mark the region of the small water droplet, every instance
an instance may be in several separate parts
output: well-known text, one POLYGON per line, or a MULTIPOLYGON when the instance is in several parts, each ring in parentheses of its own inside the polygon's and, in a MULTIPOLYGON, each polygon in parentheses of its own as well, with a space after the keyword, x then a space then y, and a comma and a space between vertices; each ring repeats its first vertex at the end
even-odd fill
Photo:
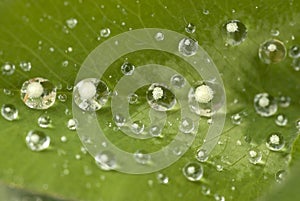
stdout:
POLYGON ((184 38, 179 42, 178 49, 179 53, 185 56, 192 56, 196 54, 198 50, 198 41, 195 40, 190 38, 184 38))
POLYGON ((300 56, 300 46, 298 45, 293 45, 289 50, 289 56, 292 58, 299 58, 300 56))
POLYGON ((296 71, 300 71, 300 57, 298 58, 293 59, 292 64, 293 69, 296 71))
POLYGON ((100 31, 100 36, 105 38, 109 37, 109 36, 111 32, 109 28, 105 28, 101 30, 100 31))
POLYGON ((277 29, 272 29, 270 32, 272 36, 279 36, 280 35, 280 31, 277 29))
POLYGON ((136 134, 140 134, 143 133, 145 127, 143 123, 141 122, 143 121, 135 121, 131 124, 131 128, 130 126, 132 132, 136 134))
POLYGON ((173 86, 177 88, 181 88, 185 86, 186 81, 184 77, 180 75, 176 74, 172 76, 170 81, 173 86))
POLYGON ((9 121, 12 121, 17 119, 18 117, 18 111, 16 107, 14 105, 10 104, 3 104, 1 108, 1 113, 2 117, 9 121))
POLYGON ((69 18, 71 19, 67 19, 66 22, 67 26, 71 29, 75 28, 78 23, 78 20, 74 18, 69 18))
POLYGON ((125 117, 123 115, 119 114, 115 114, 113 118, 114 122, 115 122, 116 126, 121 127, 125 125, 126 121, 125 117))
POLYGON ((128 62, 124 62, 121 67, 121 72, 125 75, 132 75, 134 73, 135 67, 134 65, 128 62))
POLYGON ((300 120, 297 120, 296 123, 296 130, 297 128, 299 132, 300 130, 300 120))
POLYGON ((188 23, 185 28, 185 30, 186 32, 191 34, 195 32, 196 30, 196 26, 194 24, 190 23, 188 23))
POLYGON ((114 154, 109 151, 103 151, 96 155, 95 160, 96 164, 103 170, 107 170, 105 171, 116 169, 117 165, 114 154))
POLYGON ((209 156, 208 155, 206 150, 204 149, 198 149, 196 155, 196 159, 201 162, 206 162, 207 161, 209 156))
POLYGON ((31 62, 22 61, 19 63, 19 67, 24 71, 27 72, 31 70, 31 62))
POLYGON ((77 106, 83 110, 88 111, 96 111, 100 109, 104 106, 108 99, 109 95, 109 90, 106 84, 102 81, 95 78, 86 78, 88 79, 84 79, 77 83, 75 87, 74 88, 73 97, 74 95, 74 100, 77 106))
POLYGON ((62 62, 62 66, 65 67, 67 67, 69 65, 69 61, 67 60, 66 60, 62 62))
POLYGON ((272 40, 268 40, 262 43, 259 48, 259 57, 261 61, 267 64, 276 63, 280 62, 285 59, 286 55, 286 48, 283 42, 280 41, 276 39, 270 39, 272 40))
POLYGON ((276 125, 281 126, 286 126, 288 122, 288 118, 283 114, 278 114, 276 117, 275 121, 276 125))
POLYGON ((176 99, 175 96, 169 88, 163 84, 153 83, 148 89, 146 97, 147 99, 147 101, 151 108, 152 108, 159 111, 165 111, 173 109, 176 103, 176 99))
POLYGON ((278 107, 276 101, 272 96, 267 93, 258 93, 260 94, 256 94, 254 98, 254 107, 256 111, 256 113, 260 115, 260 116, 267 117, 274 115, 277 111, 278 107))
POLYGON ((205 104, 210 102, 213 98, 214 93, 212 89, 207 85, 203 84, 195 88, 194 95, 196 101, 200 103, 204 103, 205 104))
POLYGON ((201 180, 201 179, 203 176, 203 169, 201 164, 196 162, 190 162, 188 163, 184 166, 182 170, 183 174, 188 180, 193 181, 197 181, 201 180))
POLYGON ((45 134, 44 132, 35 130, 30 130, 26 137, 26 143, 29 149, 33 151, 40 151, 44 150, 48 148, 50 144, 50 137, 45 134))
POLYGON ((204 8, 202 13, 205 15, 208 15, 210 13, 209 10, 205 9, 204 8))
POLYGON ((65 136, 61 136, 60 140, 62 141, 60 142, 67 142, 67 137, 65 136))
POLYGON ((253 164, 257 164, 261 162, 262 158, 262 153, 259 149, 255 148, 253 148, 249 150, 248 153, 248 158, 249 162, 253 164))
POLYGON ((214 194, 214 197, 215 201, 225 201, 225 197, 217 194, 214 194))
POLYGON ((288 96, 283 96, 283 95, 279 97, 277 101, 280 107, 285 107, 283 108, 289 107, 289 106, 291 102, 291 98, 288 96))
POLYGON ((74 131, 77 129, 78 125, 78 123, 76 119, 69 119, 67 123, 67 126, 69 130, 74 131))
POLYGON ((182 118, 179 128, 180 131, 186 134, 191 133, 193 132, 195 128, 193 120, 188 117, 183 117, 185 118, 182 118))
POLYGON ((8 96, 10 96, 14 94, 10 89, 5 89, 4 87, 3 92, 4 94, 8 96))
POLYGON ((137 163, 145 165, 145 164, 149 164, 151 160, 151 155, 147 154, 146 152, 142 150, 139 150, 135 152, 133 156, 134 156, 134 158, 137 163))
POLYGON ((279 151, 283 149, 285 145, 285 141, 281 133, 277 132, 273 132, 275 133, 271 133, 268 137, 266 143, 267 148, 268 148, 272 151, 279 151))
POLYGON ((159 183, 164 184, 168 184, 169 182, 169 177, 162 173, 158 173, 157 175, 157 179, 159 183))
POLYGON ((54 105, 56 98, 56 89, 54 85, 48 80, 43 78, 34 78, 24 82, 21 88, 21 98, 25 105, 33 109, 39 109, 44 110, 49 108, 54 105))
POLYGON ((240 44, 245 40, 247 36, 247 32, 248 32, 246 27, 243 23, 238 20, 230 20, 225 23, 222 28, 223 30, 222 29, 223 34, 226 44, 228 44, 232 46, 236 46, 240 44))
POLYGON ((155 125, 151 125, 153 126, 150 126, 149 130, 149 134, 154 137, 160 137, 161 135, 162 130, 159 126, 155 125))
POLYGON ((2 76, 3 75, 8 75, 6 76, 12 75, 15 71, 15 65, 11 63, 8 62, 4 63, 1 67, 2 76))
POLYGON ((139 98, 137 94, 133 93, 132 93, 128 95, 128 100, 129 104, 136 104, 138 102, 138 98, 139 98))
POLYGON ((280 171, 276 172, 275 177, 275 181, 279 183, 281 183, 286 179, 287 175, 287 171, 283 170, 278 170, 280 171))
POLYGON ((216 164, 216 170, 220 172, 223 171, 224 167, 223 166, 218 164, 217 166, 216 164))
POLYGON ((76 160, 80 160, 81 159, 81 155, 80 154, 76 154, 75 157, 76 160))
POLYGON ((41 117, 40 115, 37 121, 39 126, 43 128, 46 128, 51 127, 52 121, 50 117, 46 114, 42 114, 41 117))
POLYGON ((160 41, 164 40, 164 34, 161 32, 157 32, 154 37, 156 39, 154 40, 160 41))
POLYGON ((210 188, 205 185, 202 185, 201 190, 202 194, 206 196, 210 195, 211 192, 210 188))
POLYGON ((237 113, 231 116, 231 122, 236 125, 240 125, 242 121, 242 116, 238 113, 237 113))
POLYGON ((59 94, 58 96, 58 100, 61 102, 66 102, 67 98, 67 95, 65 94, 59 94))

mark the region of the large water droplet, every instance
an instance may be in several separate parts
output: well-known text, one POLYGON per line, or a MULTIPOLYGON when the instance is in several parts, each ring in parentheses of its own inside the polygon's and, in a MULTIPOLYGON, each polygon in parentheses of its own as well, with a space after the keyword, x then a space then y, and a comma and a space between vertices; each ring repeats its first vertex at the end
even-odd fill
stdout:
POLYGON ((176 102, 175 96, 168 88, 168 87, 162 84, 154 83, 148 89, 146 97, 147 97, 147 101, 151 108, 152 108, 159 111, 165 111, 170 110, 175 106, 176 102))
POLYGON ((37 121, 39 126, 43 128, 46 128, 51 127, 52 120, 51 119, 47 114, 42 114, 38 119, 37 121))
POLYGON ((44 150, 48 148, 50 144, 50 137, 45 134, 44 132, 35 130, 31 130, 27 135, 25 141, 26 139, 26 143, 29 149, 33 151, 40 151, 44 150))
POLYGON ((230 20, 223 25, 223 33, 226 44, 228 44, 232 46, 235 46, 240 44, 246 39, 247 35, 247 29, 245 25, 241 22, 238 20, 230 20))
POLYGON ((180 75, 177 74, 172 76, 170 81, 173 86, 177 88, 181 88, 184 87, 186 81, 184 77, 180 75))
POLYGON ((26 105, 30 108, 35 109, 40 109, 44 110, 47 109, 53 105, 54 105, 56 98, 56 89, 54 85, 48 80, 43 78, 34 78, 24 82, 21 89, 21 98, 26 105))
POLYGON ((276 101, 272 96, 267 93, 258 93, 260 94, 256 94, 254 98, 254 107, 256 111, 256 113, 264 117, 268 117, 274 115, 277 111, 278 107, 276 101))
POLYGON ((102 81, 95 78, 88 78, 78 82, 74 88, 73 97, 74 95, 74 100, 77 106, 83 110, 88 111, 96 111, 100 109, 104 106, 108 99, 109 95, 109 90, 106 84, 102 81))
POLYGON ((196 54, 198 50, 198 42, 196 40, 189 38, 183 38, 179 43, 178 47, 178 51, 183 55, 186 56, 192 56, 196 54))
POLYGON ((286 126, 288 122, 288 118, 283 114, 278 114, 276 117, 275 121, 276 125, 281 126, 286 126))
POLYGON ((135 152, 133 156, 134 156, 134 158, 137 163, 145 165, 145 164, 149 164, 151 160, 151 155, 147 154, 145 151, 139 150, 135 152))
POLYGON ((285 145, 285 141, 281 133, 277 132, 273 132, 275 133, 271 133, 268 137, 266 143, 267 148, 268 148, 273 151, 279 151, 283 149, 285 145))
POLYGON ((186 32, 191 34, 195 32, 196 30, 196 26, 194 24, 190 23, 188 23, 185 28, 185 30, 186 32))
POLYGON ((193 181, 197 181, 201 180, 201 179, 203 176, 203 169, 201 164, 196 162, 191 162, 187 163, 183 168, 182 171, 184 175, 188 180, 193 181))
POLYGON ((103 170, 107 170, 105 171, 116 169, 117 165, 114 154, 109 151, 103 151, 96 155, 95 160, 96 164, 103 170))
POLYGON ((186 134, 191 133, 193 132, 195 127, 194 124, 193 120, 188 117, 183 117, 185 118, 182 118, 179 128, 180 131, 186 134))
POLYGON ((128 62, 124 62, 121 67, 121 72, 125 75, 132 75, 135 69, 135 66, 132 64, 128 62))
POLYGON ((3 104, 1 108, 1 113, 2 117, 9 121, 12 121, 17 119, 18 117, 18 111, 16 107, 14 105, 10 104, 3 104))
POLYGON ((208 155, 206 150, 204 149, 198 149, 196 155, 196 159, 201 162, 206 162, 207 161, 209 156, 208 155))
POLYGON ((259 149, 255 148, 253 148, 249 150, 248 154, 248 158, 249 162, 253 164, 257 164, 261 162, 262 158, 262 153, 259 149))
POLYGON ((267 64, 276 63, 280 62, 285 59, 286 55, 286 48, 284 44, 280 41, 275 39, 270 39, 272 40, 268 40, 261 44, 259 50, 259 57, 261 60, 263 62, 267 64))
POLYGON ((2 76, 3 75, 8 75, 8 76, 13 74, 15 71, 15 65, 8 62, 4 63, 1 67, 2 76))

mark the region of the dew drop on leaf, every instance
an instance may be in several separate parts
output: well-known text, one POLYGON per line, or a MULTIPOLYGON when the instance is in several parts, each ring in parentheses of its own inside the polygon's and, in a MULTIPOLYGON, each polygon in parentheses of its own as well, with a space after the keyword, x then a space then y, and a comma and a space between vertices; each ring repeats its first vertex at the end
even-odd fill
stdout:
POLYGON ((9 121, 13 121, 17 119, 18 117, 18 110, 14 105, 10 104, 3 104, 1 108, 1 114, 3 118, 9 121))
POLYGON ((142 133, 143 133, 145 126, 142 122, 143 121, 135 121, 131 124, 130 128, 133 133, 138 135, 142 133))
POLYGON ((39 126, 42 128, 47 128, 51 127, 52 121, 50 117, 51 116, 49 116, 46 114, 41 114, 43 115, 39 116, 37 121, 39 126))
POLYGON ((194 33, 196 30, 196 26, 194 24, 190 23, 188 23, 185 28, 185 31, 190 34, 194 33))
POLYGON ((276 39, 271 39, 262 43, 259 48, 259 57, 262 62, 266 64, 278 63, 284 60, 286 56, 286 48, 283 42, 280 41, 276 39))
POLYGON ((115 122, 116 126, 121 127, 125 125, 126 121, 125 117, 123 115, 119 114, 115 114, 113 118, 114 122, 115 122))
POLYGON ((75 131, 77 129, 78 125, 78 123, 76 119, 69 119, 67 123, 67 128, 72 131, 75 131))
POLYGON ((188 117, 184 117, 184 119, 183 117, 180 123, 179 129, 181 132, 186 134, 191 133, 193 132, 195 128, 194 123, 192 119, 188 117))
POLYGON ((300 46, 298 45, 293 45, 289 50, 289 55, 290 57, 296 59, 294 58, 299 58, 300 56, 300 46))
POLYGON ((31 70, 31 62, 22 61, 19 63, 19 67, 24 71, 27 72, 31 70))
POLYGON ((173 75, 170 80, 171 85, 175 87, 176 88, 181 88, 185 86, 186 81, 184 77, 180 75, 176 74, 177 75, 173 75))
POLYGON ((133 93, 132 93, 130 94, 129 94, 127 98, 130 105, 131 104, 136 104, 138 102, 138 98, 139 98, 137 94, 133 93))
POLYGON ((280 171, 276 172, 275 176, 275 180, 277 183, 281 183, 286 179, 287 175, 287 171, 285 170, 278 170, 280 171))
POLYGON ((184 166, 182 170, 183 174, 188 180, 193 181, 197 181, 201 180, 201 179, 203 176, 203 168, 201 164, 196 162, 190 162, 188 163, 184 166))
POLYGON ((238 20, 230 20, 223 25, 222 30, 223 34, 226 44, 228 44, 232 46, 236 46, 240 44, 245 40, 247 36, 247 32, 248 32, 246 27, 243 23, 238 20))
POLYGON ((206 162, 208 159, 208 155, 206 150, 204 149, 198 149, 196 155, 196 159, 201 162, 206 162))
POLYGON ((249 162, 255 165, 256 164, 260 163, 262 159, 262 153, 259 149, 255 148, 253 148, 249 150, 248 153, 248 158, 249 162))
POLYGON ((158 173, 157 175, 157 179, 160 184, 168 184, 169 182, 169 177, 162 173, 158 173))
POLYGON ((128 62, 124 62, 121 67, 121 72, 125 75, 132 75, 134 73, 135 67, 134 65, 128 62))
POLYGON ((6 75, 7 76, 12 75, 15 71, 15 65, 11 63, 8 62, 4 63, 1 67, 1 69, 2 75, 6 75))
POLYGON ((198 41, 195 40, 190 38, 184 38, 179 42, 178 49, 179 53, 185 56, 192 56, 196 54, 198 50, 198 41))
POLYGON ((285 141, 281 133, 277 132, 274 132, 270 134, 267 138, 266 144, 267 148, 271 150, 272 151, 279 151, 283 149, 285 145, 285 141))
POLYGON ((137 151, 133 154, 133 156, 134 158, 137 163, 145 165, 145 164, 149 164, 151 161, 151 155, 150 155, 144 151, 143 150, 139 150, 137 151))
POLYGON ((32 130, 30 131, 29 131, 25 139, 26 139, 26 143, 28 148, 33 151, 40 151, 44 150, 48 148, 50 144, 50 137, 45 134, 44 132, 36 130, 32 130))
POLYGON ((164 34, 161 32, 157 32, 154 37, 156 39, 154 40, 160 41, 164 40, 164 34))
POLYGON ((71 19, 67 19, 66 22, 67 25, 70 29, 74 29, 78 23, 78 20, 74 18, 69 18, 71 19))
POLYGON ((256 94, 254 98, 254 106, 256 113, 260 115, 260 116, 267 117, 274 115, 277 111, 278 108, 276 100, 270 95, 267 93, 258 93, 260 94, 256 94))
POLYGON ((99 168, 103 169, 101 170, 106 170, 106 171, 115 169, 117 166, 116 160, 114 154, 112 152, 108 151, 103 151, 96 155, 95 160, 95 161, 99 168))
POLYGON ((109 37, 109 36, 111 32, 109 28, 103 28, 105 29, 101 29, 100 32, 100 36, 105 38, 109 37))
POLYGON ((288 118, 283 114, 278 114, 276 117, 275 121, 276 125, 281 126, 286 126, 288 122, 288 118))

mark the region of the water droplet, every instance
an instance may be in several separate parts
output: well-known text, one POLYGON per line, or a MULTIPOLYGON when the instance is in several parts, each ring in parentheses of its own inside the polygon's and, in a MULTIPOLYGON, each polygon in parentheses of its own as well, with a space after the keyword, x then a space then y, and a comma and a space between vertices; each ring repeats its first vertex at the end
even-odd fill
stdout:
POLYGON ((128 100, 129 104, 134 104, 138 102, 138 98, 139 98, 137 94, 133 93, 132 93, 128 95, 128 100))
POLYGON ((180 41, 178 46, 178 50, 182 55, 187 56, 192 56, 196 54, 198 49, 198 41, 195 40, 190 38, 184 38, 181 40, 180 41))
POLYGON ((65 136, 61 136, 60 140, 62 141, 60 142, 67 142, 67 137, 65 136))
POLYGON ((175 106, 176 102, 175 96, 168 88, 168 87, 162 84, 154 83, 148 89, 146 97, 147 97, 147 101, 151 108, 152 108, 159 111, 165 111, 170 110, 175 106))
POLYGON ((277 29, 272 29, 270 32, 272 36, 279 36, 280 35, 280 31, 277 29))
POLYGON ((37 121, 39 126, 43 128, 46 128, 51 127, 52 120, 51 119, 47 114, 42 114, 38 119, 37 121))
POLYGON ((24 71, 27 72, 31 70, 31 62, 28 62, 22 61, 19 63, 19 67, 24 71))
POLYGON ((263 62, 267 64, 276 63, 280 62, 285 59, 286 55, 286 48, 283 42, 280 41, 275 39, 271 39, 264 42, 260 45, 259 52, 259 57, 261 60, 263 62))
POLYGON ((17 119, 18 117, 18 111, 16 107, 14 105, 10 104, 3 104, 1 108, 1 113, 2 117, 9 121, 12 121, 17 119))
POLYGON ((260 115, 260 116, 267 117, 274 115, 277 111, 278 107, 276 101, 272 96, 267 93, 258 93, 260 94, 256 94, 254 98, 254 107, 256 111, 256 113, 260 115))
POLYGON ((288 122, 288 121, 287 117, 283 114, 278 114, 276 117, 275 121, 276 125, 281 126, 286 126, 288 122))
POLYGON ((116 125, 116 126, 121 127, 125 125, 126 121, 125 117, 123 115, 119 114, 115 114, 113 118, 116 125))
POLYGON ((145 127, 143 123, 141 122, 143 121, 134 121, 131 125, 131 131, 136 134, 141 134, 144 130, 145 127))
POLYGON ((106 84, 102 81, 95 78, 89 78, 79 81, 74 88, 74 93, 73 91, 74 99, 74 100, 77 106, 83 110, 88 111, 96 111, 100 109, 104 106, 108 99, 109 95, 109 90, 106 84))
POLYGON ((56 98, 56 89, 54 85, 48 80, 43 78, 34 78, 24 82, 21 89, 21 98, 26 105, 30 108, 35 109, 40 109, 44 110, 47 109, 53 105, 54 105, 56 98))
POLYGON ((26 143, 29 149, 33 151, 40 151, 44 150, 48 148, 50 144, 50 137, 45 134, 44 132, 35 130, 30 130, 26 137, 26 143))
POLYGON ((289 107, 291 100, 292 99, 288 96, 280 96, 277 101, 280 107, 285 107, 283 108, 289 107))
POLYGON ((196 30, 196 26, 194 24, 190 23, 188 23, 185 28, 185 30, 186 32, 191 34, 195 32, 196 30))
POLYGON ((299 58, 300 56, 300 46, 299 45, 296 45, 292 46, 289 50, 289 56, 292 58, 299 58))
POLYGON ((209 156, 208 155, 206 150, 204 149, 198 149, 196 155, 196 159, 201 162, 206 162, 207 161, 209 156))
POLYGON ((259 149, 255 148, 253 148, 249 150, 248 154, 248 158, 249 162, 253 164, 257 164, 261 162, 262 158, 262 153, 259 149))
POLYGON ((205 15, 208 15, 210 13, 209 10, 205 9, 204 8, 202 13, 205 15))
POLYGON ((293 59, 292 64, 293 69, 296 71, 300 71, 300 57, 298 58, 293 59))
POLYGON ((109 37, 109 36, 111 32, 109 28, 105 28, 101 30, 100 31, 100 36, 105 38, 109 37))
POLYGON ((193 120, 188 117, 183 117, 185 118, 182 118, 179 128, 180 131, 186 134, 191 133, 193 132, 195 127, 194 124, 193 120))
POLYGON ((154 37, 157 41, 161 41, 164 40, 164 34, 161 32, 157 32, 154 37))
POLYGON ((164 184, 168 184, 169 182, 169 177, 162 173, 158 173, 157 175, 157 179, 159 183, 164 184))
POLYGON ((177 74, 172 76, 170 81, 173 86, 177 88, 181 88, 184 87, 186 82, 185 78, 180 75, 177 74))
POLYGON ((216 164, 216 170, 220 172, 223 171, 224 167, 223 166, 218 164, 217 166, 216 164))
POLYGON ((183 168, 182 171, 184 175, 188 180, 193 181, 197 181, 201 180, 201 179, 203 176, 203 169, 201 164, 196 162, 191 162, 187 163, 183 168))
POLYGON ((145 165, 145 164, 149 164, 151 160, 151 155, 147 154, 146 152, 142 150, 139 150, 135 152, 133 156, 134 156, 134 158, 137 163, 145 165))
POLYGON ((157 125, 154 125, 150 126, 149 130, 149 134, 154 137, 158 137, 161 136, 162 129, 158 126, 157 125))
POLYGON ((62 66, 65 67, 67 67, 69 65, 69 61, 67 60, 66 60, 62 62, 62 66))
POLYGON ((214 194, 214 197, 215 201, 225 201, 225 197, 217 194, 214 194))
POLYGON ((204 185, 202 185, 201 190, 202 194, 206 196, 210 195, 211 191, 210 188, 204 185))
POLYGON ((132 64, 128 62, 124 62, 121 67, 121 72, 125 75, 132 75, 135 69, 135 66, 132 64))
POLYGON ((297 128, 299 132, 300 130, 300 120, 297 120, 296 123, 296 130, 297 128))
POLYGON ((194 95, 196 101, 200 103, 209 103, 213 98, 214 94, 213 90, 207 85, 203 84, 197 87, 196 88, 193 95, 194 95))
POLYGON ((96 164, 103 170, 107 170, 105 171, 116 169, 117 165, 114 154, 109 151, 103 151, 96 155, 95 160, 96 164))
POLYGON ((15 71, 15 65, 8 62, 4 63, 1 67, 2 76, 3 75, 8 75, 6 76, 12 75, 15 71))
POLYGON ((268 136, 266 144, 267 148, 268 148, 272 151, 279 151, 283 149, 285 145, 285 142, 283 137, 281 133, 277 132, 273 132, 275 133, 272 133, 268 136))
POLYGON ((223 25, 223 33, 226 44, 228 44, 232 46, 235 46, 240 44, 246 39, 247 35, 247 29, 245 25, 241 22, 238 20, 230 20, 223 25))
POLYGON ((80 160, 81 159, 81 155, 80 154, 76 154, 75 157, 76 160, 80 160))
POLYGON ((231 122, 236 125, 240 125, 242 121, 242 118, 240 114, 238 113, 237 113, 231 116, 231 122))
POLYGON ((7 89, 4 88, 3 91, 4 94, 8 96, 10 96, 14 94, 11 90, 7 89))
POLYGON ((287 171, 283 170, 279 170, 275 175, 275 178, 276 182, 281 183, 286 179, 287 175, 287 171))
POLYGON ((78 23, 77 19, 73 18, 71 18, 67 20, 66 21, 67 26, 71 29, 75 28, 78 23))
POLYGON ((77 129, 78 125, 78 123, 76 119, 69 119, 67 123, 67 126, 69 130, 74 131, 77 129))

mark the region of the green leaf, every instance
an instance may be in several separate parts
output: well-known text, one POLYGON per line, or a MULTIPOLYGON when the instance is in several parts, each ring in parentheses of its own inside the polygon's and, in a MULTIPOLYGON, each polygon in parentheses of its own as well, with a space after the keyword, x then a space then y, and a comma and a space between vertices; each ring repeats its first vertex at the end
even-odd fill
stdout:
MULTIPOLYGON (((76 200, 108 200, 112 201, 133 200, 214 200, 214 194, 222 195, 228 200, 256 200, 271 190, 275 185, 275 174, 280 170, 289 170, 299 159, 299 151, 296 147, 297 130, 295 125, 300 107, 300 86, 299 73, 291 67, 292 59, 288 57, 278 64, 265 65, 258 59, 258 48, 261 43, 271 38, 276 38, 284 42, 288 49, 293 45, 300 44, 299 26, 300 16, 300 3, 296 1, 267 0, 263 1, 226 1, 184 0, 164 1, 160 0, 146 1, 129 1, 125 0, 103 1, 71 0, 67 1, 1 0, 0 5, 0 59, 1 65, 8 61, 17 67, 13 75, 0 75, 0 104, 14 104, 19 112, 19 119, 11 122, 0 117, 1 132, 0 181, 5 185, 18 189, 25 193, 14 192, 21 197, 31 193, 55 199, 76 200), (133 175, 99 169, 90 155, 82 152, 82 144, 75 131, 70 131, 66 125, 72 114, 72 91, 67 89, 73 86, 80 68, 86 57, 100 44, 112 37, 127 31, 143 28, 155 28, 168 29, 196 39, 201 47, 209 54, 222 76, 227 96, 227 115, 226 122, 218 144, 214 149, 207 162, 203 163, 204 177, 200 182, 187 181, 181 170, 188 161, 195 161, 195 152, 201 145, 209 126, 206 118, 201 118, 197 138, 187 152, 175 163, 159 172, 168 176, 169 180, 168 184, 161 184, 157 179, 157 173, 133 175), (38 117, 46 112, 28 108, 20 98, 20 89, 24 81, 36 77, 43 77, 48 79, 58 87, 58 94, 67 94, 67 102, 56 101, 55 105, 46 111, 53 122, 53 128, 40 128, 37 123, 38 117), (279 127, 274 123, 275 116, 264 118, 256 114, 253 105, 254 95, 265 91, 275 97, 282 95, 291 97, 291 105, 286 108, 279 107, 278 113, 286 114, 289 121, 286 127, 279 127), (221 27, 227 20, 238 19, 248 27, 248 35, 245 41, 236 47, 226 46, 221 34, 221 27), (25 136, 32 128, 44 131, 51 139, 51 148, 42 152, 33 152, 28 149, 25 142, 25 136), (264 143, 271 132, 281 132, 286 142, 285 150, 278 152, 269 151, 264 143), (250 164, 248 160, 248 150, 254 147, 259 148, 263 154, 263 163, 259 165, 250 164), (234 125, 231 121, 231 114, 242 113, 242 124, 234 125), (25 73, 19 66, 20 61, 31 62, 32 69, 25 73), (196 27, 196 32, 192 34, 185 33, 185 26, 192 22, 196 27), (99 36, 102 28, 108 28, 112 31, 108 38, 99 36), (74 28, 68 28, 66 21, 73 18, 79 22, 74 28), (210 188, 210 195, 203 195, 202 187, 210 188), (278 30, 280 34, 276 36, 271 36, 271 30, 278 30), (4 95, 3 89, 12 91, 11 95, 4 95), (66 136, 68 142, 61 142, 61 136, 66 136), (224 167, 221 172, 216 169, 220 166, 224 167)), ((131 152, 141 149, 155 151, 168 144, 173 139, 178 124, 176 120, 180 115, 180 107, 169 113, 168 121, 175 123, 174 126, 168 125, 164 131, 164 138, 152 140, 133 140, 119 132, 115 132, 109 104, 96 113, 107 137, 119 147, 131 152)), ((171 54, 148 50, 132 53, 121 57, 111 65, 102 78, 112 90, 121 77, 120 66, 126 57, 137 66, 153 63, 169 66, 178 71, 191 82, 201 79, 185 61, 171 54)), ((129 109, 133 118, 147 121, 148 107, 145 99, 141 98, 140 103, 129 109)), ((141 97, 144 92, 141 88, 138 93, 141 97)))

